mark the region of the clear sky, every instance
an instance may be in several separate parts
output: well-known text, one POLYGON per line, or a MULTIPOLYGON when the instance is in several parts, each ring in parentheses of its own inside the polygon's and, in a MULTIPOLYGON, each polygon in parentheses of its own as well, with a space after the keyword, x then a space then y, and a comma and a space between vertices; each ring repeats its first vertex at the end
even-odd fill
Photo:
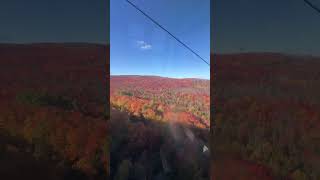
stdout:
MULTIPOLYGON (((213 34, 212 39, 214 52, 219 53, 226 53, 246 51, 283 52, 293 54, 303 54, 320 55, 320 14, 315 11, 305 4, 303 0, 243 0, 239 1, 231 0, 212 0, 212 26, 213 34)), ((320 7, 320 0, 309 0, 319 7, 320 7)))
MULTIPOLYGON (((110 69, 112 75, 154 75, 179 78, 202 78, 209 79, 210 75, 210 67, 202 61, 152 22, 135 9, 124 0, 111 0, 110 11, 110 22, 111 58, 110 69)), ((180 39, 191 47, 195 51, 208 61, 210 61, 210 0, 130 0, 134 3, 180 39)))
POLYGON ((0 0, 0 43, 27 43, 50 42, 81 42, 106 44, 109 40, 109 0, 0 0))

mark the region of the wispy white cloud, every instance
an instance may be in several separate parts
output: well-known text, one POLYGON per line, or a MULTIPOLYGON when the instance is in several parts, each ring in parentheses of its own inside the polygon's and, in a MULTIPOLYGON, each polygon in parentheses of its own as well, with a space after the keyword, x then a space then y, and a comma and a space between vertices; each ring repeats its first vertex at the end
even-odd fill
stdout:
POLYGON ((146 41, 139 40, 137 41, 136 42, 140 49, 145 50, 147 50, 152 49, 152 45, 145 42, 146 41))
POLYGON ((153 47, 149 44, 147 44, 140 47, 142 49, 147 49, 145 50, 150 49, 153 47))

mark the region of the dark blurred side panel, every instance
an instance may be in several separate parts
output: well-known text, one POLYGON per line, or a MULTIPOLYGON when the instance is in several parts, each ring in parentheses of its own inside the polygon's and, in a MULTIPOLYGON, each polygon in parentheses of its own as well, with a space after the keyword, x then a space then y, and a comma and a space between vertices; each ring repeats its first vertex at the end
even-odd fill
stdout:
POLYGON ((14 0, 12 1, 0 1, 0 21, 5 23, 1 25, 0 36, 0 179, 7 180, 33 179, 64 180, 109 179, 109 141, 107 120, 109 119, 109 58, 110 54, 109 37, 109 2, 104 0, 86 1, 42 1, 32 0, 27 2, 14 0))
MULTIPOLYGON (((282 2, 273 0, 256 2, 246 1, 237 2, 229 0, 214 0, 212 10, 212 34, 213 53, 211 57, 214 63, 214 68, 211 75, 214 82, 211 86, 212 99, 213 103, 211 138, 212 153, 211 180, 227 180, 231 179, 260 180, 288 179, 297 180, 315 180, 320 179, 320 140, 320 100, 319 91, 320 73, 319 75, 320 60, 319 37, 316 32, 320 31, 320 17, 318 13, 303 1, 282 2)), ((318 1, 311 1, 315 6, 320 7, 318 1)))

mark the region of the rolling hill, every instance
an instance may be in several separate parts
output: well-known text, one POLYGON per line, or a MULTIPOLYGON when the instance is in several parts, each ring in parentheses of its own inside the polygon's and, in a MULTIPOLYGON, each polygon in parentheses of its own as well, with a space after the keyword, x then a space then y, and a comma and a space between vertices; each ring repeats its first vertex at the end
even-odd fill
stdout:
POLYGON ((109 69, 108 70, 109 46, 83 43, 39 43, 37 44, 0 44, 0 142, 0 160, 0 178, 9 179, 102 179, 108 179, 108 164, 109 160, 107 115, 107 89, 109 69))
POLYGON ((210 80, 194 79, 177 79, 153 76, 145 76, 110 76, 110 91, 111 117, 110 122, 112 143, 111 154, 111 178, 148 179, 209 179, 209 153, 207 148, 208 144, 210 119, 210 80))
POLYGON ((187 124, 203 128, 209 128, 210 104, 210 81, 201 79, 177 79, 153 76, 111 76, 110 79, 111 104, 115 106, 122 106, 130 112, 138 116, 143 116, 165 121, 168 120, 173 120, 172 115, 175 114, 180 118, 173 118, 183 121, 187 124), (121 103, 128 101, 127 105, 121 103))
POLYGON ((318 70, 320 66, 320 58, 309 56, 299 56, 275 53, 243 53, 241 54, 222 54, 212 55, 214 62, 214 73, 212 79, 213 94, 212 94, 214 109, 211 145, 213 154, 212 158, 212 178, 225 179, 233 177, 240 179, 320 179, 319 161, 320 157, 319 148, 320 106, 319 92, 320 88, 320 75, 318 70), (227 168, 231 168, 227 171, 223 171, 227 168))

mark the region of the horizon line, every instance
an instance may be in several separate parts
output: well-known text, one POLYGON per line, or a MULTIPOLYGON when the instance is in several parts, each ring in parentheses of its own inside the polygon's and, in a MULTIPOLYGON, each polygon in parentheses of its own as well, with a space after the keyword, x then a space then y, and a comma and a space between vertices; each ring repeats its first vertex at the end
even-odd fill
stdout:
POLYGON ((99 45, 110 45, 110 42, 104 42, 106 43, 98 42, 94 42, 78 41, 64 41, 66 42, 60 41, 50 41, 46 42, 48 41, 31 42, 1 42, 0 40, 0 44, 3 45, 30 45, 47 44, 82 44, 99 45))
POLYGON ((288 56, 305 56, 320 57, 320 54, 308 53, 298 52, 294 52, 276 51, 262 51, 254 50, 252 51, 239 51, 221 52, 210 52, 211 55, 230 55, 247 54, 274 54, 288 56))
POLYGON ((207 78, 191 77, 178 77, 170 76, 172 77, 167 76, 155 75, 149 75, 133 74, 110 74, 110 78, 112 76, 139 76, 144 77, 142 76, 147 77, 158 77, 162 78, 177 79, 194 79, 205 80, 210 80, 210 76, 208 79, 207 78))

